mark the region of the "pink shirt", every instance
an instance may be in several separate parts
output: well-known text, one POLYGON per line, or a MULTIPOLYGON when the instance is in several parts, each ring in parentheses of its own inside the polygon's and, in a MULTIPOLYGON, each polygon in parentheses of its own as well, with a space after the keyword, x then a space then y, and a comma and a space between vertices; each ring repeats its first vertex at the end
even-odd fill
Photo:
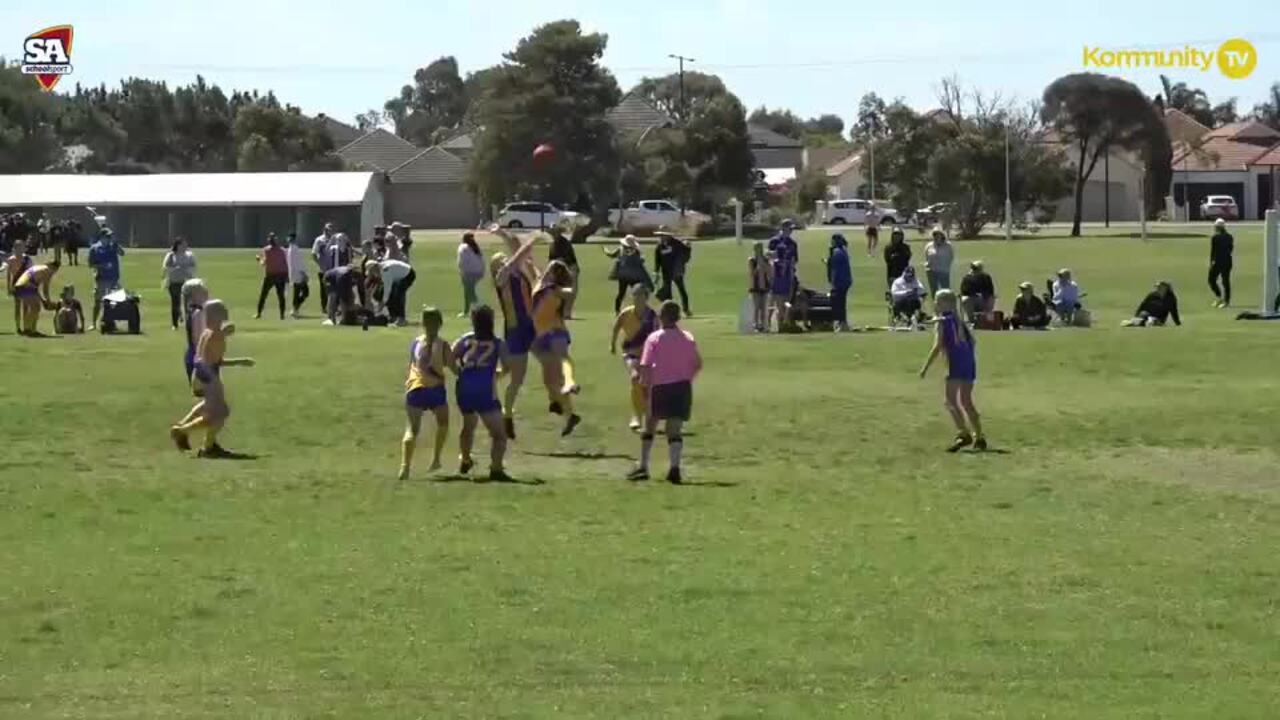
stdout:
POLYGON ((651 333, 645 342, 640 363, 646 374, 649 386, 663 385, 693 380, 702 368, 702 360, 695 341, 691 334, 678 328, 664 328, 651 333))

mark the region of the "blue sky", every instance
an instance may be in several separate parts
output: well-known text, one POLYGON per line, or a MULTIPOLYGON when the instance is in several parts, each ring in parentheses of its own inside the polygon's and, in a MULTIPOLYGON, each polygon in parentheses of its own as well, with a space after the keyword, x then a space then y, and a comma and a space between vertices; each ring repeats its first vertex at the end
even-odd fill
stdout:
MULTIPOLYGON (((610 37, 605 60, 625 90, 642 77, 675 70, 669 52, 696 57, 692 68, 719 74, 748 107, 782 105, 806 117, 830 111, 849 119, 860 96, 872 90, 887 98, 902 97, 921 110, 933 106, 938 79, 955 74, 967 85, 1022 100, 1034 100, 1053 77, 1081 70, 1083 46, 1174 48, 1190 43, 1210 50, 1231 36, 1249 38, 1258 50, 1258 67, 1247 80, 1229 80, 1217 72, 1185 71, 1173 77, 1207 89, 1213 101, 1236 95, 1243 110, 1250 109, 1280 77, 1280 25, 1275 24, 1272 2, 1251 0, 1220 6, 1177 0, 1151 5, 1113 1, 1047 4, 1032 2, 957 3, 952 0, 917 0, 907 3, 792 3, 743 0, 614 2, 555 0, 540 2, 309 2, 305 4, 238 0, 212 2, 62 0, 40 3, 4 3, 0 23, 9 37, 0 44, 0 54, 18 57, 25 34, 54 24, 74 24, 73 74, 63 83, 112 84, 130 74, 185 84, 199 73, 227 89, 273 89, 282 100, 349 121, 355 113, 382 105, 419 67, 442 55, 455 55, 465 72, 493 64, 536 24, 569 16, 610 37)), ((1157 69, 1122 73, 1150 94, 1160 88, 1157 69)))

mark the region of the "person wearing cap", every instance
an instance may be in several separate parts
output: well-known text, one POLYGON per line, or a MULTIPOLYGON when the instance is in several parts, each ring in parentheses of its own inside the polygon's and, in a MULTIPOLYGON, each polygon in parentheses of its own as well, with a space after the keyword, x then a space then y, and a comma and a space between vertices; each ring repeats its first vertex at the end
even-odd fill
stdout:
POLYGON ((1227 231, 1225 219, 1219 218, 1214 223, 1214 233, 1211 239, 1210 258, 1210 264, 1208 276, 1208 283, 1212 292, 1217 299, 1214 306, 1221 308, 1230 306, 1231 300, 1231 275, 1233 264, 1234 237, 1227 231), (1221 290, 1218 283, 1221 279, 1221 290))
POLYGON ((921 319, 922 309, 922 298, 928 293, 918 279, 914 267, 908 266, 904 271, 901 277, 895 279, 891 286, 890 295, 894 317, 908 320, 914 324, 921 319))
POLYGON ((638 240, 634 235, 629 234, 620 240, 617 249, 604 251, 607 256, 615 260, 608 276, 617 283, 617 294, 614 301, 615 313, 620 313, 622 301, 631 287, 638 284, 653 291, 654 283, 645 265, 638 240))
POLYGON ((794 224, 790 219, 782 221, 778 234, 769 241, 768 246, 772 270, 770 282, 770 295, 780 331, 789 321, 789 307, 796 289, 796 268, 798 264, 798 245, 792 237, 794 224))
POLYGON ((847 242, 842 234, 837 233, 832 236, 828 257, 826 261, 828 279, 831 287, 830 293, 834 324, 835 332, 845 332, 849 330, 847 314, 847 298, 853 282, 850 259, 847 248, 847 242))
POLYGON ((103 298, 112 291, 120 287, 120 257, 124 255, 124 249, 118 245, 110 228, 104 226, 99 229, 95 242, 90 246, 88 254, 88 263, 95 275, 94 298, 90 331, 95 330, 102 307, 103 298))
POLYGON ((900 227, 894 227, 891 233, 891 237, 883 252, 886 269, 886 285, 892 285, 894 281, 902 276, 906 269, 911 263, 913 253, 910 246, 906 241, 905 233, 900 227))
POLYGON ((409 233, 410 229, 408 225, 399 221, 394 221, 388 227, 388 235, 386 239, 386 245, 387 259, 395 260, 410 263, 409 253, 412 243, 409 233))
POLYGON ((971 323, 979 316, 990 312, 995 308, 996 293, 993 280, 985 270, 984 263, 980 260, 976 260, 970 263, 970 272, 961 280, 960 294, 961 306, 964 312, 966 320, 971 323))
POLYGON ((1047 328, 1051 320, 1044 301, 1035 294, 1033 284, 1025 281, 1019 284, 1020 293, 1014 304, 1012 315, 1010 319, 1010 327, 1015 330, 1026 329, 1038 330, 1047 328))
POLYGON ((931 233, 931 239, 925 248, 925 258, 926 278, 931 295, 935 295, 939 290, 950 289, 950 281, 952 268, 954 261, 954 247, 949 241, 946 234, 941 227, 935 225, 931 233))
POLYGON ((679 293, 684 317, 691 317, 688 295, 684 280, 686 267, 691 257, 691 248, 687 242, 678 238, 666 228, 659 228, 655 233, 657 244, 655 248, 655 270, 660 276, 660 288, 657 293, 657 297, 664 301, 672 298, 672 285, 674 284, 679 293))
POLYGON ((1162 280, 1142 301, 1135 312, 1135 316, 1122 324, 1127 327, 1164 326, 1169 319, 1173 320, 1175 325, 1180 326, 1181 322, 1178 307, 1178 300, 1170 283, 1162 280))
POLYGON ((1077 310, 1081 308, 1080 301, 1081 295, 1079 287, 1072 277, 1072 272, 1067 268, 1063 268, 1058 271, 1057 276, 1051 286, 1051 300, 1054 311, 1064 325, 1073 325, 1077 310))

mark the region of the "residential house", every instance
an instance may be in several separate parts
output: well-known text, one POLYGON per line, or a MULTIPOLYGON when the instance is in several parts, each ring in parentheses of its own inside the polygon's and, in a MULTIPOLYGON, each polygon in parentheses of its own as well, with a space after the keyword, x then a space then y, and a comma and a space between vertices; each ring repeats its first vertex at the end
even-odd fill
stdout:
POLYGON ((1262 219, 1267 208, 1275 205, 1277 196, 1276 177, 1277 158, 1280 154, 1280 132, 1257 121, 1247 120, 1229 124, 1202 133, 1198 138, 1177 140, 1174 144, 1173 171, 1171 194, 1181 217, 1200 219, 1200 206, 1208 195, 1229 195, 1236 199, 1241 219, 1262 219))
POLYGON ((755 170, 765 175, 765 182, 771 185, 780 184, 790 179, 794 179, 803 166, 804 147, 801 141, 787 137, 761 126, 748 123, 749 146, 753 156, 755 170))

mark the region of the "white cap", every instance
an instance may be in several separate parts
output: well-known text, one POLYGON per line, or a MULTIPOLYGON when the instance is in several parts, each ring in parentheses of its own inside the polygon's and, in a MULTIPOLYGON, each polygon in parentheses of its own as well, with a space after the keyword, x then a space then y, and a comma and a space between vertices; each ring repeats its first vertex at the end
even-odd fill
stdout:
POLYGON ((1226 221, 1222 218, 1217 218, 1214 223, 1215 227, 1226 227, 1226 221))

